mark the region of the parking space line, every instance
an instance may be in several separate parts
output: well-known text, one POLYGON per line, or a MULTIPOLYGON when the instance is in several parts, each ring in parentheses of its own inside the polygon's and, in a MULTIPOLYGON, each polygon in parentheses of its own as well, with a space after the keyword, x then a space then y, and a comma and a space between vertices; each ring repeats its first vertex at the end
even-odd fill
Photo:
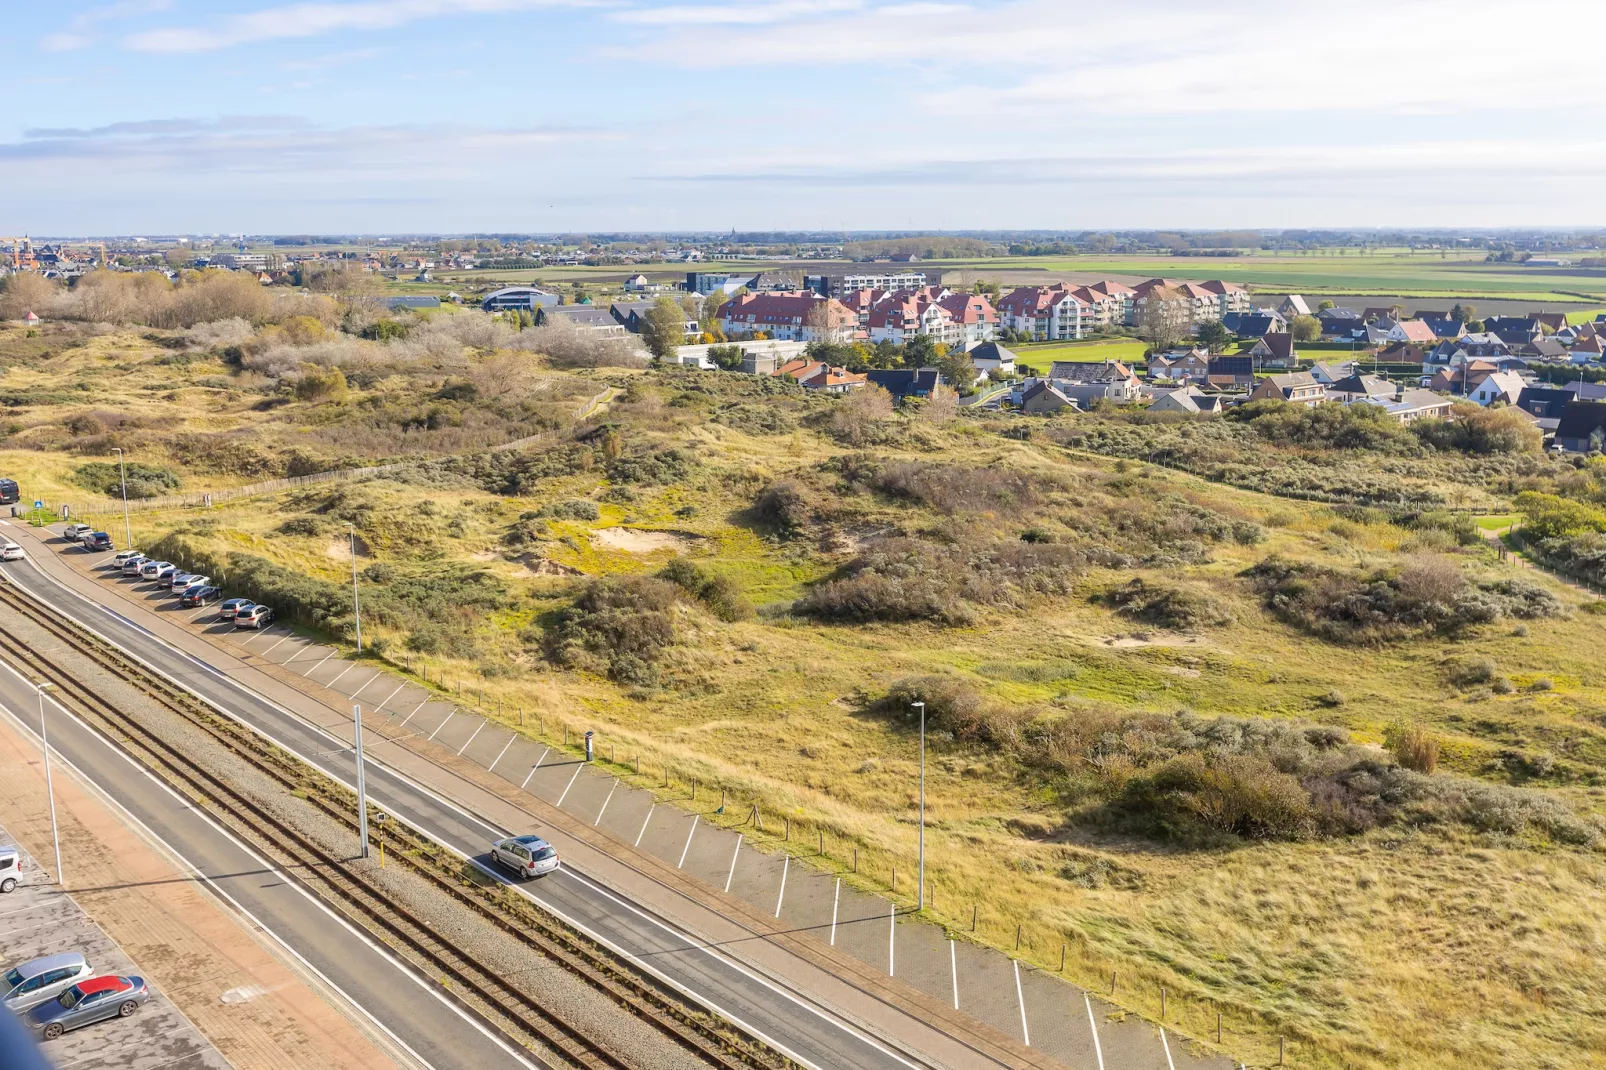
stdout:
POLYGON ((1097 1070, 1105 1070, 1105 1066, 1095 1018, 1088 993, 1084 990, 1084 1001, 1086 1008, 1092 1036, 1097 1064, 1097 1070))
POLYGON ((1014 971, 1014 980, 1016 989, 1023 1035, 1023 1041, 1026 1047, 1031 1047, 1030 1043, 1025 1002, 1020 977, 1019 960, 1012 960, 1014 971))
POLYGON ((694 835, 700 815, 694 815, 694 819, 688 832, 688 836, 681 856, 677 865, 677 869, 682 868, 694 835))
POLYGON ((326 686, 333 690, 334 684, 353 668, 356 667, 356 663, 352 662, 347 664, 345 668, 326 686))
POLYGON ((593 824, 594 827, 599 826, 614 793, 618 786, 618 780, 616 777, 593 824))
POLYGON ((841 878, 837 877, 835 884, 835 889, 833 901, 833 910, 829 942, 829 946, 834 947, 837 925, 840 895, 841 882, 841 878))
POLYGON ((520 784, 520 789, 523 790, 525 786, 533 775, 538 769, 544 759, 550 751, 550 748, 546 748, 536 762, 531 768, 524 781, 520 784))
POLYGON ((642 826, 635 841, 634 846, 639 847, 651 817, 656 807, 656 802, 650 804, 648 813, 644 819, 642 826))
POLYGON ((451 721, 456 715, 458 711, 454 708, 435 730, 427 737, 427 741, 432 741, 445 725, 451 721))
POLYGON ((335 651, 332 648, 329 653, 309 670, 302 675, 305 677, 310 677, 310 674, 313 672, 331 657, 332 657, 335 651))
POLYGON ((402 681, 394 691, 377 705, 376 709, 381 709, 401 690, 406 686, 406 682, 402 681))
POLYGON ((744 838, 744 834, 739 833, 735 849, 733 853, 728 873, 727 880, 724 886, 724 892, 728 894, 733 880, 734 872, 744 838))
POLYGON ((956 944, 954 940, 949 938, 952 985, 952 1000, 954 1009, 959 1011, 959 992, 957 976, 957 965, 956 944))
POLYGON ((789 864, 790 856, 788 855, 783 858, 783 872, 775 910, 774 917, 779 918, 781 912, 789 869, 789 864))
POLYGON ((517 733, 513 733, 510 738, 486 771, 491 773, 517 737, 517 733))
POLYGON ((463 746, 455 753, 460 756, 480 733, 486 728, 487 721, 482 720, 481 723, 470 736, 463 746))
POLYGON ((560 809, 563 802, 579 775, 584 766, 583 763, 577 763, 574 772, 560 797, 555 805, 560 809))
POLYGON ((287 631, 285 635, 274 644, 263 652, 262 656, 265 657, 273 651, 279 645, 293 637, 293 632, 287 631))
POLYGON ((377 671, 369 680, 364 682, 359 688, 350 698, 356 699, 366 688, 383 675, 382 671, 377 671))
POLYGON ((1165 1030, 1162 1025, 1159 1030, 1162 1046, 1166 1059, 1168 1070, 1175 1070, 1174 1063, 1170 1052, 1165 1030))
POLYGON ((895 945, 896 905, 889 902, 889 977, 895 977, 895 945))
POLYGON ((430 701, 428 695, 398 726, 398 731, 406 725, 419 710, 430 701))

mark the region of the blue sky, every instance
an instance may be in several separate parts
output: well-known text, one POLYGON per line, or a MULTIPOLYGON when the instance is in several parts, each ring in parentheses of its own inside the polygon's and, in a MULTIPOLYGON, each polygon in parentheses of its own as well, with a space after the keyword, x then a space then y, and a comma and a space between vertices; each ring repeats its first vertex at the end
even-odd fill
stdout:
POLYGON ((0 233, 402 232, 839 228, 860 229, 1593 225, 1605 222, 1606 143, 1599 134, 1606 74, 1584 43, 1603 39, 1606 5, 1563 0, 1357 0, 1341 5, 1234 0, 1118 4, 1073 0, 360 0, 115 0, 111 2, 13 5, 0 36, 12 66, 0 130, 0 233))

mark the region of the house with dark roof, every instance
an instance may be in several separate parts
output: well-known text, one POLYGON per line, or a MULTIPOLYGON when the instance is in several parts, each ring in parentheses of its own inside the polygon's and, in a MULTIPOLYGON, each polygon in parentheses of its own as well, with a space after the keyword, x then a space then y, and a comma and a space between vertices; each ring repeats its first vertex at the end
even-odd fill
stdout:
POLYGON ((930 397, 937 387, 946 385, 935 367, 914 369, 872 370, 865 373, 868 383, 884 388, 898 400, 911 397, 930 397))
POLYGON ((1200 348, 1176 351, 1151 357, 1148 363, 1148 377, 1157 382, 1204 382, 1209 375, 1210 357, 1208 351, 1200 348))
POLYGON ((1515 356, 1542 361, 1565 362, 1569 360, 1569 351, 1563 343, 1552 337, 1541 336, 1533 339, 1515 349, 1515 356))
POLYGON ((623 336, 628 333, 626 326, 615 319, 608 310, 585 304, 544 306, 537 311, 537 325, 543 325, 564 322, 602 334, 623 336))
POLYGON ((1223 397, 1219 394, 1205 392, 1194 386, 1188 386, 1175 389, 1158 392, 1147 411, 1154 412, 1175 412, 1188 414, 1215 413, 1222 411, 1225 406, 1223 397))
POLYGON ((1208 368, 1207 383, 1212 386, 1223 387, 1253 387, 1255 383, 1255 371, 1253 358, 1245 355, 1211 357, 1208 368))
POLYGON ((1360 314, 1351 308, 1339 306, 1318 311, 1316 317, 1320 325, 1322 337, 1337 341, 1350 341, 1365 337, 1365 324, 1360 314))
POLYGON ((1558 331, 1567 326, 1567 318, 1565 312, 1540 312, 1533 314, 1532 318, 1544 328, 1548 328, 1552 331, 1558 331))
POLYGON ((980 374, 990 375, 995 372, 1005 375, 1012 374, 1015 368, 1016 354, 997 342, 987 341, 966 346, 965 353, 980 374))
POLYGON ((1537 320, 1531 317, 1503 316, 1491 316, 1484 320, 1485 333, 1492 334, 1514 348, 1542 336, 1543 332, 1537 320))
POLYGON ((1329 399, 1347 402, 1375 397, 1386 397, 1393 398, 1399 394, 1400 388, 1388 379, 1382 377, 1357 373, 1326 386, 1326 394, 1329 399))
POLYGON ((1308 369, 1317 382, 1328 385, 1355 373, 1357 369, 1357 363, 1353 360, 1318 362, 1308 369))
POLYGON ((1528 386, 1521 391, 1516 406, 1535 418, 1542 430, 1553 432, 1559 427, 1560 419, 1568 405, 1578 399, 1574 391, 1560 387, 1544 387, 1528 386))
POLYGON ((1035 415, 1049 415, 1060 411, 1068 407, 1075 408, 1075 402, 1052 383, 1046 380, 1037 380, 1022 393, 1020 406, 1023 412, 1035 415))
POLYGON ((1287 321, 1283 316, 1270 310, 1259 310, 1254 312, 1234 312, 1225 314, 1221 320, 1224 327, 1239 338, 1259 338, 1271 333, 1287 332, 1287 321))
POLYGON ((1251 400, 1274 399, 1307 406, 1318 405, 1326 400, 1325 390, 1308 371, 1272 374, 1261 380, 1249 396, 1251 400))
MULTIPOLYGON (((611 302, 608 310, 611 316, 631 333, 640 334, 647 314, 657 303, 652 301, 611 302)), ((683 334, 694 340, 703 332, 696 317, 686 315, 681 324, 683 334)))
POLYGON ((1463 321, 1448 317, 1431 317, 1419 313, 1418 317, 1419 321, 1427 325, 1437 339, 1457 339, 1467 333, 1463 321))
POLYGON ((1560 418, 1554 439, 1556 446, 1568 452, 1585 453, 1606 450, 1606 403, 1576 400, 1567 404, 1560 418))
POLYGON ((1294 366, 1298 356, 1292 335, 1287 333, 1272 333, 1261 337, 1248 352, 1255 363, 1255 368, 1289 368, 1294 366))
POLYGON ((1417 389, 1404 391, 1397 396, 1378 396, 1359 399, 1358 403, 1378 406, 1402 424, 1409 424, 1424 418, 1444 418, 1450 415, 1453 408, 1452 400, 1429 390, 1417 389))

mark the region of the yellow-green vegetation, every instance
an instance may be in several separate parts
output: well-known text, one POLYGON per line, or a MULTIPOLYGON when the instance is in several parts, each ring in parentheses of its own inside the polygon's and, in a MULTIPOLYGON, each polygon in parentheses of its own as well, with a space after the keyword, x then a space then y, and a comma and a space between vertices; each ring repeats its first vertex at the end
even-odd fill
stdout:
POLYGON ((1117 340, 1071 343, 1054 343, 1019 345, 1011 348, 1017 354, 1017 364, 1037 373, 1046 373, 1054 361, 1086 361, 1091 362, 1116 361, 1141 364, 1150 346, 1141 340, 1122 339, 1117 340))
MULTIPOLYGON (((981 939, 1010 947, 1020 923, 1027 957, 1055 967, 1064 941, 1068 976, 1102 989, 1118 969, 1123 1002, 1152 1014, 1164 985, 1173 1022, 1201 1037, 1225 1014, 1230 1049, 1264 1062, 1283 1033, 1305 1066, 1485 1067, 1586 1064, 1606 1052, 1601 905, 1606 705, 1593 597, 1497 559, 1463 505, 1508 514, 1519 491, 1579 503, 1581 512, 1528 500, 1579 555, 1599 536, 1599 469, 1543 458, 1520 430, 1466 414, 1420 432, 1263 406, 1237 420, 1150 421, 1122 412, 1031 422, 918 404, 897 411, 876 392, 826 399, 785 382, 723 373, 551 369, 540 352, 459 345, 450 374, 357 382, 343 398, 298 399, 288 374, 231 417, 272 457, 294 447, 274 422, 349 436, 383 390, 424 403, 512 355, 546 375, 621 388, 606 416, 530 451, 432 450, 384 481, 314 486, 197 511, 134 515, 140 545, 211 568, 306 626, 343 638, 349 623, 347 523, 357 531, 369 651, 432 679, 482 681, 489 700, 596 731, 624 755, 730 792, 732 809, 755 802, 840 860, 857 847, 860 880, 876 885, 913 871, 917 752, 910 701, 926 701, 932 740, 928 858, 938 917, 964 933, 977 903, 981 939), (1338 471, 1358 496, 1335 505, 1258 493, 1251 463, 1281 491, 1333 492, 1316 475, 1338 471)), ((107 460, 58 430, 72 405, 32 394, 4 446, 24 478, 82 496, 83 462, 107 460)), ((172 427, 143 426, 138 460, 161 459, 191 486, 208 485, 175 444, 205 412, 179 398, 172 427)), ((107 356, 71 356, 94 389, 105 360, 141 384, 167 348, 106 334, 107 356)), ((19 355, 32 390, 72 396, 71 375, 19 355)), ((207 364, 223 400, 262 371, 207 364)))

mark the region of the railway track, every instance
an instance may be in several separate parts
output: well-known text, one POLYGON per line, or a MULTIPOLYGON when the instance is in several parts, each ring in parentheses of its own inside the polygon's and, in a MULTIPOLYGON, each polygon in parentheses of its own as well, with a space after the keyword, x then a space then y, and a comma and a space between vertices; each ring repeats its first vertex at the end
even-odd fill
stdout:
MULTIPOLYGON (((338 857, 292 825, 258 809, 249 798, 51 658, 35 650, 7 626, 0 624, 0 654, 25 671, 57 684, 57 698, 108 739, 136 757, 179 790, 207 806, 312 891, 409 958, 513 1042, 571 1066, 601 1070, 636 1070, 640 1067, 603 1040, 544 1007, 538 999, 455 944, 346 859, 338 857)), ((656 1027, 668 1039, 720 1070, 781 1070, 796 1065, 659 984, 443 849, 417 830, 391 818, 371 822, 371 841, 397 860, 483 920, 578 977, 626 1011, 656 1027)), ((0 602, 141 691, 329 818, 356 833, 355 796, 321 773, 154 673, 71 621, 64 621, 7 583, 0 583, 0 602)))

